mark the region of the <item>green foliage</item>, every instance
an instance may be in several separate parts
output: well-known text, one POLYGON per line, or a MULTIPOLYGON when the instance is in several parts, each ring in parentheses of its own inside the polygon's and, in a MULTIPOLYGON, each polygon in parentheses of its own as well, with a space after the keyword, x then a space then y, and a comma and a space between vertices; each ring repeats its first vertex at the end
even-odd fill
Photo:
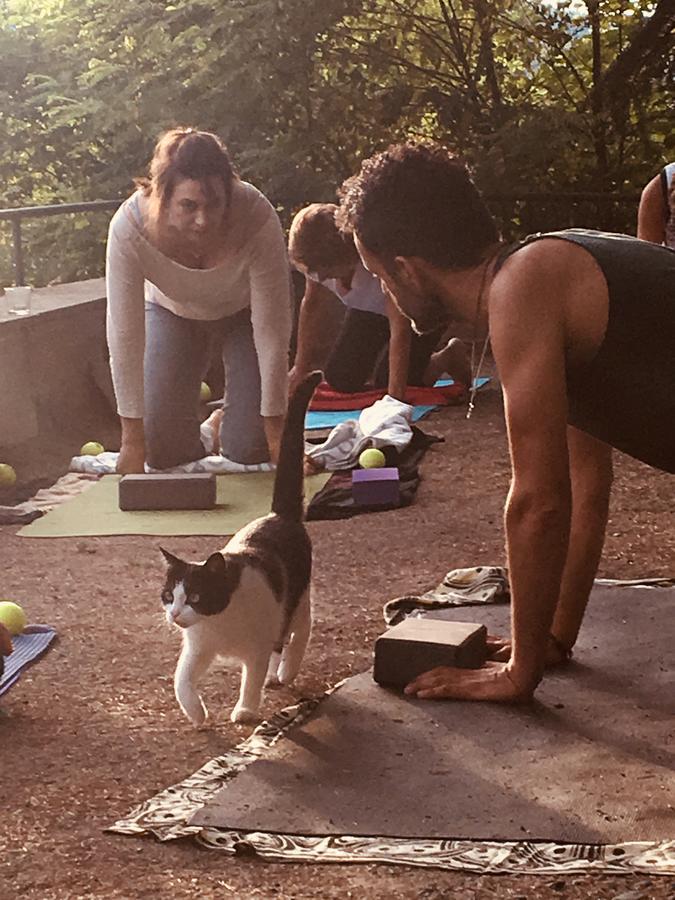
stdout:
MULTIPOLYGON (((532 0, 255 0, 139 0, 118 5, 108 0, 0 0, 0 207, 122 197, 145 168, 158 133, 174 124, 190 124, 218 132, 227 141, 239 170, 275 202, 284 221, 304 202, 334 198, 335 188, 372 150, 411 136, 441 139, 466 157, 487 193, 587 190, 637 190, 674 153, 671 104, 667 89, 673 74, 672 42, 667 38, 675 17, 670 0, 612 0, 548 3, 532 0)), ((30 279, 40 282, 88 277, 101 272, 107 216, 99 213, 89 217, 61 217, 25 225, 30 279)), ((0 283, 10 281, 9 227, 0 222, 0 283)), ((526 224, 520 212, 505 217, 514 230, 526 224)))

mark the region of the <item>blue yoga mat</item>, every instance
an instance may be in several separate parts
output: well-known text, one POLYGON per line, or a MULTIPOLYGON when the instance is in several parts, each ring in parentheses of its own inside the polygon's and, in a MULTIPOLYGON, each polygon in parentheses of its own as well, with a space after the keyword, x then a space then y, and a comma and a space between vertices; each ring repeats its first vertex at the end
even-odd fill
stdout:
POLYGON ((0 697, 4 694, 16 683, 23 671, 46 652, 57 633, 55 629, 49 626, 41 625, 32 625, 27 627, 23 633, 12 638, 13 652, 8 656, 4 658, 4 672, 0 679, 0 697))
MULTIPOLYGON (((331 428, 345 421, 352 419, 358 419, 362 409, 349 410, 310 411, 306 414, 305 425, 306 430, 313 430, 331 428)), ((431 405, 429 406, 415 406, 413 410, 412 421, 415 422, 437 409, 439 405, 431 405)), ((477 389, 482 388, 490 381, 489 377, 482 377, 476 380, 477 389)), ((435 387, 449 386, 454 383, 452 379, 444 379, 436 382, 435 387)))

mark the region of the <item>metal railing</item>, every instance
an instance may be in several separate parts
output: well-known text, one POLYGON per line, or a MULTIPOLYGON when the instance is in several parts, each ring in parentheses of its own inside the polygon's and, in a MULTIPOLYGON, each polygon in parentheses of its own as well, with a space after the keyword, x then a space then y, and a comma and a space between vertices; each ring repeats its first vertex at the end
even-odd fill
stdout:
MULTIPOLYGON (((564 193, 529 192, 516 194, 487 195, 486 199, 506 239, 515 239, 531 232, 553 230, 569 227, 592 227, 606 230, 632 233, 640 195, 613 194, 594 192, 568 192, 564 193)), ((25 284, 25 273, 21 226, 22 219, 107 210, 116 210, 123 200, 99 200, 84 202, 0 209, 0 221, 10 221, 12 229, 12 260, 15 285, 25 284)))
POLYGON ((25 271, 21 225, 23 219, 32 218, 43 218, 56 215, 106 210, 116 210, 123 201, 119 200, 99 200, 76 203, 69 203, 4 209, 0 209, 0 221, 10 221, 12 229, 12 261, 15 285, 23 285, 25 281, 25 271))

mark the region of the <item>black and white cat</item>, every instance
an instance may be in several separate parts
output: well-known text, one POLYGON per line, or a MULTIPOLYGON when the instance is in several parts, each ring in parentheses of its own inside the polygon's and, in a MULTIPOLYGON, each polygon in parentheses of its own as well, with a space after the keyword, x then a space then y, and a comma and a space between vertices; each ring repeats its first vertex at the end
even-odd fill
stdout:
POLYGON ((238 723, 258 721, 264 685, 289 684, 299 671, 311 631, 310 587, 312 556, 311 541, 304 525, 303 478, 305 412, 322 373, 314 372, 301 382, 291 398, 281 440, 270 514, 250 523, 234 535, 223 550, 212 554, 204 563, 185 562, 160 548, 168 566, 162 597, 167 620, 183 629, 183 643, 174 678, 175 695, 184 713, 196 726, 202 725, 208 715, 196 685, 216 657, 235 659, 241 663, 240 697, 229 718, 238 723))

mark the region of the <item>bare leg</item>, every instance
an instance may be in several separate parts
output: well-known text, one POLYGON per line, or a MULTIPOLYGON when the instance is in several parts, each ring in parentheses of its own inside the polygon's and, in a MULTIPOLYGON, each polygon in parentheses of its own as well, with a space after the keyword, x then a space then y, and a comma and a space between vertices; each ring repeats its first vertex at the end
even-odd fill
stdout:
POLYGON ((220 455, 220 432, 223 416, 223 409, 219 408, 214 410, 202 424, 201 428, 210 430, 210 440, 207 441, 203 438, 205 449, 208 455, 220 455))
POLYGON ((457 338, 451 338, 444 348, 433 354, 425 371, 424 380, 425 385, 433 385, 439 377, 446 373, 455 381, 469 387, 471 382, 470 356, 463 342, 457 338))
POLYGON ((198 648, 184 635, 183 645, 174 676, 174 689, 176 698, 185 715, 197 726, 201 726, 205 721, 208 714, 197 689, 197 683, 207 670, 213 658, 214 654, 211 649, 198 648))

